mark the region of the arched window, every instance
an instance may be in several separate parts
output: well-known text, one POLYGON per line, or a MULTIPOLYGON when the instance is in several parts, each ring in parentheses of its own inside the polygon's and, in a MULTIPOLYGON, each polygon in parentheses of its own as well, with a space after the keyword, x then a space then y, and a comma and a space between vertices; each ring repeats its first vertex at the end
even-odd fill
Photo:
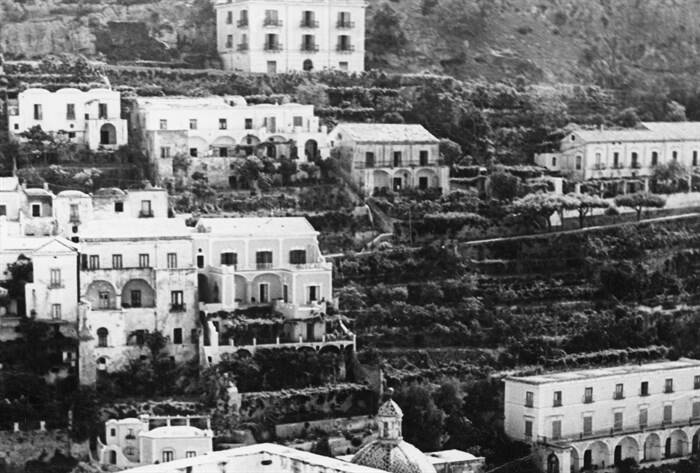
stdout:
POLYGON ((98 342, 98 347, 107 347, 108 345, 108 331, 106 328, 102 327, 97 330, 98 342))

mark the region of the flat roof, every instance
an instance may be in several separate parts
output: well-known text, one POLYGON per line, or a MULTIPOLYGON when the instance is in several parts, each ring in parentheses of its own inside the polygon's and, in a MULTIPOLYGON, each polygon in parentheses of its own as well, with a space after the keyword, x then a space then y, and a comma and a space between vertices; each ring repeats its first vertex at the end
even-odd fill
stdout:
POLYGON ((506 378, 506 381, 510 381, 535 385, 571 381, 584 380, 594 378, 615 377, 638 373, 645 373, 657 371, 666 371, 689 368, 700 367, 700 360, 685 358, 681 358, 675 361, 666 361, 644 364, 628 364, 619 366, 600 368, 569 371, 548 373, 537 375, 520 377, 516 376, 506 378))
MULTIPOLYGON (((198 468, 210 466, 214 466, 219 471, 218 464, 227 463, 226 471, 245 471, 236 468, 236 459, 246 460, 244 457, 269 455, 292 459, 313 466, 317 466, 343 473, 387 473, 382 470, 358 465, 333 458, 270 443, 261 443, 211 453, 164 463, 148 465, 125 470, 130 473, 178 473, 190 468, 196 473, 198 468)), ((279 469, 273 470, 279 473, 287 471, 292 472, 292 464, 285 469, 279 469)))
POLYGON ((191 228, 187 227, 183 219, 171 218, 122 218, 120 219, 110 219, 89 221, 82 226, 79 235, 81 240, 115 239, 124 240, 150 238, 154 239, 163 238, 191 238, 191 228))
POLYGON ((432 464, 439 464, 447 462, 458 462, 479 460, 483 460, 483 457, 477 457, 470 453, 455 449, 448 449, 450 450, 445 450, 427 453, 424 454, 432 464))
POLYGON ((200 218, 194 230, 195 233, 205 233, 235 237, 279 237, 302 236, 317 235, 318 233, 308 221, 305 217, 263 217, 261 218, 249 217, 243 218, 200 218))

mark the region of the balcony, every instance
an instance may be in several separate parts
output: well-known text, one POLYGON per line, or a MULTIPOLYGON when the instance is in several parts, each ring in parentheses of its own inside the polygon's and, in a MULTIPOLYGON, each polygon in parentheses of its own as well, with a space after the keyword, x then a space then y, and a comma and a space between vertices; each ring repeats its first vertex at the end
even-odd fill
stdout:
POLYGON ((153 211, 151 210, 141 210, 139 213, 139 218, 153 218, 154 216, 153 211))
POLYGON ((268 270, 273 268, 273 263, 269 262, 270 263, 256 263, 256 269, 259 270, 268 270))
POLYGON ((265 52, 279 53, 283 50, 283 46, 280 44, 265 44, 263 48, 265 52))
POLYGON ((238 52, 239 51, 248 51, 249 49, 249 45, 246 43, 240 43, 242 44, 238 44, 236 48, 238 52))
POLYGON ((622 400, 625 398, 623 393, 621 392, 614 392, 613 395, 613 399, 616 400, 622 400))
POLYGON ((61 289, 65 288, 65 285, 61 282, 52 282, 47 286, 49 290, 56 289, 61 289))
POLYGON ((265 18, 263 22, 263 26, 268 27, 279 27, 283 26, 283 21, 275 18, 265 18))
POLYGON ((320 23, 316 20, 302 20, 300 24, 301 29, 302 28, 318 28, 320 23))
POLYGON ((171 303, 170 306, 170 312, 185 312, 186 310, 186 305, 183 303, 171 303))
POLYGON ((355 22, 351 21, 338 21, 336 24, 336 28, 341 29, 351 29, 355 27, 355 22))
POLYGON ((75 214, 71 214, 69 217, 69 223, 76 225, 80 225, 81 222, 80 217, 79 215, 75 214))
POLYGON ((595 164, 594 167, 595 170, 603 170, 607 169, 607 165, 602 163, 597 163, 599 164, 595 164))
POLYGON ((239 19, 237 23, 237 27, 242 28, 248 27, 249 24, 248 19, 239 19))
POLYGON ((593 397, 584 397, 583 403, 586 404, 590 404, 594 402, 593 397))
POLYGON ((355 46, 353 45, 342 45, 340 44, 336 46, 336 50, 338 53, 345 54, 349 54, 354 52, 355 50, 355 46))
POLYGON ((302 44, 300 48, 301 51, 306 52, 318 52, 320 47, 316 44, 302 44))
POLYGON ((562 401, 560 400, 554 400, 553 405, 553 407, 561 407, 562 405, 562 401))

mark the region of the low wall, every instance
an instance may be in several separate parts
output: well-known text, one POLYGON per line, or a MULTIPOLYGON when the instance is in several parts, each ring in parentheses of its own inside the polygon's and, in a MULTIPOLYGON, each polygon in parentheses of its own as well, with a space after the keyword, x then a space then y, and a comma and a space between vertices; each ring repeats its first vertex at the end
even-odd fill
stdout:
POLYGON ((43 431, 36 430, 15 432, 11 431, 0 431, 0 465, 4 462, 8 472, 23 471, 27 461, 40 459, 44 461, 49 460, 57 453, 80 460, 88 460, 90 455, 89 442, 78 442, 72 441, 68 431, 63 429, 43 431))
POLYGON ((278 440, 294 439, 303 437, 305 432, 317 431, 328 435, 345 431, 356 432, 362 431, 374 427, 375 423, 374 418, 370 416, 354 416, 356 417, 344 418, 326 419, 313 421, 279 424, 275 426, 275 433, 278 440))

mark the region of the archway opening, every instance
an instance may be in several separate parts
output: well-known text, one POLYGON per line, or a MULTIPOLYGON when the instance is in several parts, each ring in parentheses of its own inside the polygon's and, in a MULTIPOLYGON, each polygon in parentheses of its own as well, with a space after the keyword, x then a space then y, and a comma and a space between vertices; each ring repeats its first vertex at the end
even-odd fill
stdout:
POLYGON ((559 473, 559 460, 557 456, 553 453, 552 453, 548 456, 547 461, 547 473, 559 473))
POLYGON ((303 70, 309 72, 307 71, 312 71, 314 67, 313 64, 313 62, 309 59, 307 59, 303 61, 303 70))
POLYGON ((646 439, 644 443, 644 461, 655 461, 661 459, 661 444, 659 436, 657 434, 651 433, 646 439))
POLYGON ((116 144, 116 128, 111 123, 106 123, 101 126, 100 131, 100 145, 112 145, 116 144))

